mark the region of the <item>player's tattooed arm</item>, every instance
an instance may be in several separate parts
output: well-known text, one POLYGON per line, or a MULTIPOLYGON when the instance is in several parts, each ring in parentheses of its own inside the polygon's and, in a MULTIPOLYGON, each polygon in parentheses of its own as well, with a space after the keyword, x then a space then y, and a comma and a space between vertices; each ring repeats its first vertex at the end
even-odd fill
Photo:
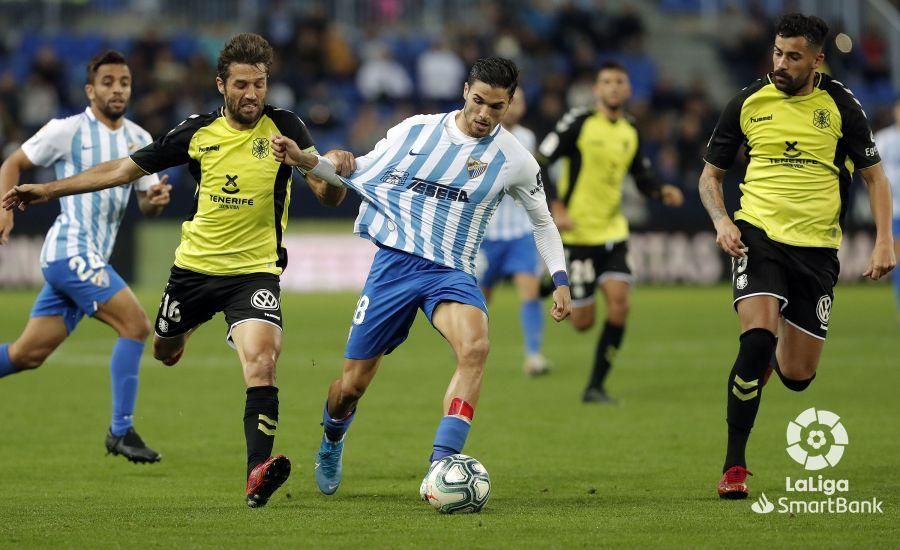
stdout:
POLYGON ((730 218, 725 207, 722 187, 725 171, 707 163, 700 177, 699 190, 702 202, 714 224, 717 233, 716 242, 726 253, 733 257, 743 257, 745 253, 745 247, 740 238, 740 231, 730 218))
POLYGON ((17 185, 3 196, 0 205, 7 210, 18 208, 23 211, 31 204, 41 203, 64 196, 87 193, 118 186, 127 183, 146 174, 129 156, 121 159, 104 162, 71 177, 43 184, 31 184, 17 185))

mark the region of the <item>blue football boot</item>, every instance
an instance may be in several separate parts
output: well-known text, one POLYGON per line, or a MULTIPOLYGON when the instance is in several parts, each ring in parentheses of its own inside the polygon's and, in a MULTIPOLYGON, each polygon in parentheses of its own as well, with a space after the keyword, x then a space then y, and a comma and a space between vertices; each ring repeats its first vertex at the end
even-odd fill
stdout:
POLYGON ((330 495, 336 492, 340 484, 342 477, 342 465, 343 437, 340 441, 334 442, 330 441, 323 435, 322 442, 316 458, 315 471, 315 478, 319 489, 323 494, 330 495))

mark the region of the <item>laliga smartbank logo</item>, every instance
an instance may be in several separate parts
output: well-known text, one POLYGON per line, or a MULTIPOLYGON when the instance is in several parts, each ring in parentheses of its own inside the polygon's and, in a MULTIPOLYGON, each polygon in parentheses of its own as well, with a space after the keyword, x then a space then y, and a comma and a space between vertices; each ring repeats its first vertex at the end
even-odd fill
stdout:
POLYGON ((799 414, 795 420, 788 422, 787 433, 787 453, 793 460, 802 465, 807 470, 816 471, 835 466, 840 462, 845 448, 849 442, 847 431, 842 424, 838 415, 829 411, 810 408, 799 414))
MULTIPOLYGON (((751 504, 751 510, 759 514, 767 514, 773 512, 795 514, 852 514, 883 513, 883 501, 874 497, 862 500, 848 498, 850 488, 849 479, 836 479, 820 474, 796 479, 789 476, 785 478, 785 492, 790 495, 777 498, 774 503, 762 493, 757 501, 751 504), (824 496, 828 498, 815 498, 808 500, 801 497, 810 494, 814 497, 824 496)), ((849 436, 838 415, 830 411, 810 407, 787 424, 787 454, 807 471, 816 471, 835 467, 840 462, 849 443, 849 436)))

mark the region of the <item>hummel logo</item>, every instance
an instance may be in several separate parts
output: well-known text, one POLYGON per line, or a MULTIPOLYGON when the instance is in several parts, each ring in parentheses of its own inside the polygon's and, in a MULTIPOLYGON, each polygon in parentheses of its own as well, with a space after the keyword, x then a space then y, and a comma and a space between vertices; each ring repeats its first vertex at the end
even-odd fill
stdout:
POLYGON ((411 149, 409 152, 410 157, 411 156, 416 156, 426 154, 426 153, 419 151, 421 152, 413 152, 411 149))

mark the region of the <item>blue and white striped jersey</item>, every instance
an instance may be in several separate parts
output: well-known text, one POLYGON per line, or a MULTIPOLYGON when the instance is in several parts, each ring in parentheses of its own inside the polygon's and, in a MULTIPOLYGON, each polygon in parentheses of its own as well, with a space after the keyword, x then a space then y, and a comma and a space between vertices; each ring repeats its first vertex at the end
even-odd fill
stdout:
MULTIPOLYGON (((525 210, 510 197, 505 197, 500 203, 496 211, 488 225, 484 236, 484 240, 499 241, 515 240, 530 234, 532 230, 531 222, 525 210)), ((520 125, 516 125, 509 130, 529 152, 534 152, 536 147, 536 137, 532 131, 520 125)))
MULTIPOLYGON (((118 130, 113 131, 97 120, 89 106, 84 113, 63 119, 53 119, 22 145, 22 150, 33 164, 54 167, 57 180, 69 177, 103 162, 125 157, 152 141, 151 136, 141 127, 126 119, 118 130)), ((159 181, 158 176, 154 174, 142 177, 132 183, 91 193, 61 197, 60 202, 61 212, 48 232, 41 253, 40 260, 42 265, 74 256, 93 254, 107 262, 112 251, 119 226, 127 205, 132 186, 143 192, 159 181)))
POLYGON ((377 242, 474 275, 476 255, 491 216, 504 196, 509 194, 527 209, 547 209, 539 167, 533 156, 511 133, 499 126, 488 136, 478 139, 467 136, 455 125, 454 113, 414 116, 391 128, 371 153, 357 159, 357 168, 347 182, 363 199, 354 229, 357 234, 377 242))

